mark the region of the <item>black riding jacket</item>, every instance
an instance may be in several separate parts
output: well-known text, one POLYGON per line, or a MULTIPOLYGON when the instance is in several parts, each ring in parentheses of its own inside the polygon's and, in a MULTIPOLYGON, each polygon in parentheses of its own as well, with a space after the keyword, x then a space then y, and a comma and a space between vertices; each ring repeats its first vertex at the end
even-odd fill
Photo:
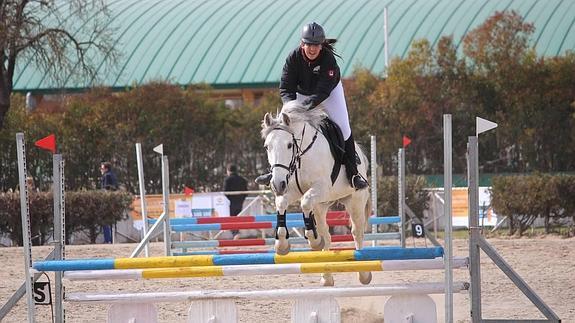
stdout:
POLYGON ((296 92, 310 97, 304 103, 304 105, 310 104, 311 109, 325 100, 340 81, 340 70, 333 53, 323 47, 318 57, 313 61, 308 60, 302 48, 298 47, 289 54, 284 65, 280 83, 280 94, 283 102, 285 103, 296 99, 296 92))

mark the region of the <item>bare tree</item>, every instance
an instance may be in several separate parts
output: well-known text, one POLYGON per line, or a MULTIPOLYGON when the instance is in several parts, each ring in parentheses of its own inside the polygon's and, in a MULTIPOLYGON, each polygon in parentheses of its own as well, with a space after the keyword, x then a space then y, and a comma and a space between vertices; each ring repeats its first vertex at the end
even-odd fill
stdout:
POLYGON ((64 1, 48 0, 0 0, 0 129, 4 124, 5 117, 10 108, 10 97, 13 90, 17 61, 28 61, 36 69, 43 72, 54 84, 61 85, 68 81, 85 81, 88 86, 98 81, 97 72, 102 72, 101 61, 104 69, 114 66, 117 55, 112 37, 114 31, 110 24, 111 17, 105 0, 68 0, 64 1))

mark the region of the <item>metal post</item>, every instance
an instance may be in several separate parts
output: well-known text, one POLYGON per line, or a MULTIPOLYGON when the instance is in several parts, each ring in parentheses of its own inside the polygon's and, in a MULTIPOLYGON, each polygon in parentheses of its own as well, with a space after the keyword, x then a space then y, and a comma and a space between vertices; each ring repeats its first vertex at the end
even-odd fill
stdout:
POLYGON ((163 211, 166 216, 164 218, 164 232, 165 254, 167 256, 171 256, 171 230, 169 212, 169 168, 168 157, 162 154, 162 180, 163 202, 163 211))
MULTIPOLYGON (((141 208, 141 212, 143 224, 142 239, 147 235, 148 230, 147 211, 146 198, 145 183, 143 165, 142 151, 141 147, 141 143, 136 143, 136 152, 138 172, 139 186, 140 200, 141 208)), ((149 257, 149 248, 146 242, 144 249, 145 253, 145 257, 149 257)))
POLYGON ((453 300, 452 245, 452 116, 446 113, 443 117, 444 145, 444 209, 445 227, 444 231, 445 237, 444 259, 445 269, 445 323, 453 323, 453 300))
MULTIPOLYGON (((373 216, 377 216, 377 209, 378 211, 377 202, 377 179, 378 181, 377 174, 377 159, 376 136, 370 136, 371 142, 371 165, 370 163, 371 169, 371 188, 372 210, 373 216)), ((372 233, 377 233, 377 225, 372 225, 372 233)), ((375 246, 377 242, 376 240, 372 241, 372 246, 375 246)))
POLYGON ((384 9, 384 56, 385 72, 385 76, 389 75, 388 74, 388 70, 389 50, 388 39, 389 41, 388 32, 388 9, 386 6, 384 9))
POLYGON ((406 230, 405 226, 406 222, 405 197, 405 187, 406 183, 405 178, 405 151, 403 147, 398 150, 398 211, 400 218, 400 225, 401 247, 405 249, 406 243, 406 230))
MULTIPOLYGON (((53 154, 53 180, 54 212, 54 260, 61 260, 65 259, 65 205, 64 201, 65 197, 64 168, 64 162, 61 154, 53 154)), ((64 288, 62 283, 63 273, 60 271, 55 273, 55 319, 57 323, 60 323, 64 321, 64 311, 63 302, 64 288)))
POLYGON ((35 323, 35 306, 33 294, 32 292, 33 280, 31 273, 32 266, 31 249, 32 244, 31 241, 30 224, 29 203, 26 179, 27 174, 24 138, 24 133, 17 133, 16 136, 17 156, 18 160, 19 182, 22 227, 24 250, 24 266, 26 282, 26 294, 28 310, 28 323, 35 323))
POLYGON ((468 174, 468 203, 469 217, 468 221, 470 238, 469 241, 469 248, 470 268, 469 268, 471 284, 471 319, 473 323, 481 321, 481 291, 480 260, 480 252, 479 241, 480 231, 478 218, 479 212, 478 208, 479 204, 478 189, 478 137, 474 136, 468 136, 468 158, 467 162, 468 174))

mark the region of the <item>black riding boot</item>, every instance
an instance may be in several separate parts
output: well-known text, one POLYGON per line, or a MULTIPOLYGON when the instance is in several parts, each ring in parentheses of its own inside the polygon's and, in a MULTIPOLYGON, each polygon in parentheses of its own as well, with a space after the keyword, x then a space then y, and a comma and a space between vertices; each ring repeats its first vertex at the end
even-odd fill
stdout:
POLYGON ((256 183, 260 185, 264 185, 266 186, 270 185, 270 182, 272 177, 272 173, 271 172, 269 173, 258 176, 255 180, 256 183))
POLYGON ((358 159, 355 148, 355 143, 352 134, 345 142, 345 161, 344 163, 348 179, 352 187, 358 190, 368 187, 367 181, 359 174, 357 169, 358 159))

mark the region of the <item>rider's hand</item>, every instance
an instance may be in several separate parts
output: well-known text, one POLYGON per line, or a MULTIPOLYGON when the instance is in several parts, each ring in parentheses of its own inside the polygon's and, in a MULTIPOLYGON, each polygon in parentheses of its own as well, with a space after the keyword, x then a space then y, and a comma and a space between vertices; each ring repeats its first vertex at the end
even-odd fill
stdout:
POLYGON ((308 109, 309 110, 311 110, 315 108, 315 105, 314 105, 312 100, 309 98, 307 99, 305 99, 302 103, 302 105, 308 109))

